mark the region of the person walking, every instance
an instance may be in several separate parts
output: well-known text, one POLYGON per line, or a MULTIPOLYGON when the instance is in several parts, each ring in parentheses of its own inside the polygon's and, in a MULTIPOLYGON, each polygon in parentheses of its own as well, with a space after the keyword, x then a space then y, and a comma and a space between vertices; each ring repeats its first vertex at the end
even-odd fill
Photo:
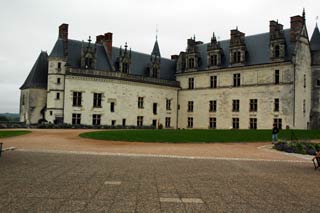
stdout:
POLYGON ((274 144, 277 140, 278 142, 278 136, 279 130, 276 124, 273 125, 272 134, 272 144, 274 144))

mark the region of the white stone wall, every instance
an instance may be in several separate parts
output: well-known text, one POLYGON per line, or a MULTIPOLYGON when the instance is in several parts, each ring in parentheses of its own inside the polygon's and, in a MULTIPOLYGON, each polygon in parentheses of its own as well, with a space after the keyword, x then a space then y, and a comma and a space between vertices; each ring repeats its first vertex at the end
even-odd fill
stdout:
POLYGON ((311 93, 312 83, 311 79, 312 75, 311 68, 311 55, 308 40, 305 38, 300 38, 300 42, 297 42, 296 47, 296 54, 293 60, 295 64, 295 108, 294 123, 295 128, 300 129, 306 129, 310 127, 310 123, 311 101, 311 93), (305 106, 303 105, 305 101, 305 106))
POLYGON ((20 121, 22 122, 26 122, 26 124, 37 124, 40 119, 42 119, 41 110, 45 107, 46 103, 46 90, 44 89, 23 89, 25 90, 21 90, 20 105, 20 121))
POLYGON ((64 99, 65 77, 65 71, 66 73, 65 65, 65 61, 59 58, 51 58, 53 57, 49 58, 49 62, 48 67, 49 65, 48 74, 47 99, 47 105, 46 118, 48 122, 54 123, 56 117, 63 117, 64 99), (57 93, 61 94, 59 99, 57 99, 57 93), (59 70, 58 67, 58 63, 61 63, 61 67, 59 70), (60 78, 60 83, 56 83, 58 78, 60 78))
POLYGON ((194 128, 209 128, 209 117, 217 117, 217 129, 229 129, 232 125, 232 118, 239 118, 240 122, 240 129, 249 129, 249 118, 257 118, 257 129, 268 129, 272 128, 274 118, 282 118, 282 128, 288 126, 293 127, 293 120, 292 122, 294 101, 293 96, 293 67, 289 62, 276 65, 266 65, 251 67, 243 67, 220 70, 215 70, 203 72, 187 73, 178 75, 177 80, 181 82, 182 89, 179 93, 179 103, 180 107, 178 119, 179 119, 179 128, 187 128, 187 117, 193 117, 194 121, 194 128), (233 87, 233 73, 241 73, 241 87, 233 87), (257 112, 249 112, 249 107, 250 99, 258 99, 258 108, 257 112), (232 112, 232 99, 240 99, 240 112, 232 112), (213 113, 209 113, 209 100, 217 100, 217 112, 213 113), (210 88, 210 76, 218 75, 218 88, 210 88), (280 84, 274 85, 274 74, 275 70, 280 70, 280 84), (274 112, 274 98, 280 98, 280 108, 279 112, 274 112), (193 77, 195 82, 195 89, 191 90, 188 89, 188 78, 193 77), (187 112, 187 107, 188 101, 194 101, 194 113, 187 112))
POLYGON ((67 123, 72 123, 72 113, 81 113, 81 124, 92 125, 92 114, 101 114, 101 125, 111 125, 112 120, 116 120, 116 125, 122 125, 122 119, 126 119, 126 125, 137 125, 137 116, 144 116, 143 125, 152 125, 152 120, 156 120, 165 126, 165 117, 171 117, 171 127, 176 128, 177 96, 177 88, 164 86, 126 81, 98 78, 66 76, 65 91, 64 122, 67 123), (72 107, 72 100, 73 92, 82 92, 82 107, 72 107), (102 98, 102 108, 93 108, 93 93, 103 93, 102 98), (144 109, 138 109, 138 97, 144 97, 144 109), (171 99, 171 110, 166 110, 166 99, 171 99), (110 102, 115 102, 115 112, 110 112, 110 102), (157 109, 158 113, 154 116, 153 111, 153 103, 157 103, 157 109))

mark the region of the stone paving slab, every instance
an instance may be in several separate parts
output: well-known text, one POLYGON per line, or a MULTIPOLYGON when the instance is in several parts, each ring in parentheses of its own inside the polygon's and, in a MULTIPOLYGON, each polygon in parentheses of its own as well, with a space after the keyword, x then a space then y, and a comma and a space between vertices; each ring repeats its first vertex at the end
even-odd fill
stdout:
POLYGON ((314 171, 313 164, 294 162, 246 161, 223 160, 158 158, 69 154, 57 153, 15 152, 4 154, 0 160, 0 178, 1 182, 0 195, 0 212, 318 212, 320 207, 319 199, 317 195, 320 175, 320 171, 314 171), (108 181, 118 182, 122 184, 104 184, 108 181), (163 202, 167 199, 172 202, 163 202))

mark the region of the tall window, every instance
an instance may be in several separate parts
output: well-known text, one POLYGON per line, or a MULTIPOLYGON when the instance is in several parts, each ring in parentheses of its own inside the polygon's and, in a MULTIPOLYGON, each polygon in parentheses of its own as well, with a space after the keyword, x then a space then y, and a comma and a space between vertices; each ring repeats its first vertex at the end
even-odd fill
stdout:
POLYGON ((101 107, 102 95, 101 93, 94 93, 93 100, 93 107, 101 107))
POLYGON ((280 56, 280 49, 279 45, 276 45, 275 48, 275 54, 274 54, 276 58, 279 58, 280 56))
POLYGON ((275 77, 275 84, 279 84, 280 82, 280 74, 279 70, 275 70, 275 75, 274 73, 275 77))
POLYGON ((210 76, 210 88, 217 88, 217 76, 210 76))
POLYGON ((217 55, 215 54, 211 55, 210 56, 210 65, 213 66, 217 66, 218 64, 217 55))
POLYGON ((193 112, 193 108, 194 106, 193 101, 188 101, 188 112, 193 112))
POLYGON ((279 112, 279 107, 280 109, 279 104, 280 106, 279 102, 279 99, 277 98, 275 99, 274 100, 274 112, 279 112))
POLYGON ((61 82, 61 78, 57 78, 57 84, 60 84, 61 82))
POLYGON ((240 63, 241 61, 241 52, 239 51, 237 51, 233 53, 233 62, 236 63, 240 63))
POLYGON ((190 89, 194 89, 194 78, 189 78, 188 81, 188 88, 190 89))
POLYGON ((92 117, 92 125, 96 125, 94 126, 99 125, 101 124, 101 115, 99 114, 93 114, 92 117))
POLYGON ((57 67, 59 72, 60 70, 61 72, 61 62, 58 62, 57 67))
POLYGON ((188 63, 188 68, 191 69, 195 67, 194 62, 194 58, 189 58, 188 63))
POLYGON ((75 113, 73 113, 72 116, 72 124, 75 125, 82 123, 81 122, 81 114, 75 113))
POLYGON ((73 92, 73 106, 81 106, 82 98, 82 93, 80 92, 73 92))
POLYGON ((166 110, 171 110, 171 100, 170 99, 166 99, 166 110))
POLYGON ((122 126, 126 126, 126 119, 122 119, 122 126))
POLYGON ((157 113, 157 103, 153 103, 153 114, 156 115, 157 113))
POLYGON ((60 98, 60 93, 58 91, 56 94, 56 99, 59 100, 60 98))
POLYGON ((210 117, 209 120, 209 128, 214 129, 216 129, 216 118, 214 117, 210 117))
POLYGON ((137 116, 137 126, 141 126, 139 127, 143 126, 143 116, 137 116))
POLYGON ((144 108, 144 98, 142 97, 138 97, 138 108, 144 108))
POLYGON ((188 117, 188 126, 186 127, 190 128, 193 128, 193 117, 188 117))
POLYGON ((276 125, 278 129, 282 129, 282 119, 280 118, 275 118, 274 121, 274 125, 276 125))
POLYGON ((216 112, 217 108, 217 105, 216 100, 210 100, 209 103, 209 112, 216 112))
POLYGON ((249 111, 252 112, 256 112, 258 108, 258 100, 256 99, 250 99, 250 107, 249 111))
POLYGON ((236 73, 238 74, 233 74, 233 86, 235 87, 239 87, 240 85, 240 73, 236 73))
POLYGON ((232 111, 235 112, 239 112, 240 106, 240 101, 238 100, 233 100, 232 103, 232 111))
POLYGON ((166 117, 165 120, 165 126, 166 128, 170 128, 171 124, 171 118, 170 117, 166 117))
POLYGON ((250 129, 257 129, 257 118, 250 118, 249 123, 250 121, 250 129))
POLYGON ((233 129, 239 129, 239 118, 232 118, 232 125, 233 129))
POLYGON ((110 112, 114 112, 115 110, 115 104, 116 103, 112 102, 110 104, 110 112))

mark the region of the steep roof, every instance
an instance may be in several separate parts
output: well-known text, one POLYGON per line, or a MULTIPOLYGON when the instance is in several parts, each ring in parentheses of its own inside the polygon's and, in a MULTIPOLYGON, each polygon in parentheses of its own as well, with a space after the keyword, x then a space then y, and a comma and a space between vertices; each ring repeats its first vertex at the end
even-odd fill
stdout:
POLYGON ((22 90, 25 89, 36 88, 47 89, 48 69, 48 56, 47 52, 43 52, 43 50, 38 57, 29 74, 23 85, 19 88, 22 90))
POLYGON ((312 35, 310 42, 310 46, 312 51, 320 50, 320 34, 318 26, 316 24, 316 26, 312 35))
POLYGON ((158 41, 156 40, 152 51, 151 55, 156 56, 157 56, 161 57, 160 50, 158 43, 158 41))
MULTIPOLYGON (((254 65, 272 63, 270 59, 269 36, 269 32, 267 33, 260 34, 248 36, 245 37, 245 42, 247 50, 247 54, 246 65, 254 65)), ((224 40, 219 42, 224 54, 222 62, 222 68, 230 67, 230 59, 229 52, 230 40, 224 40)), ((205 44, 201 44, 197 46, 200 54, 201 61, 200 70, 208 70, 207 57, 207 47, 208 43, 205 44)), ((294 49, 294 43, 290 43, 290 29, 284 30, 284 34, 286 42, 286 53, 285 60, 291 60, 294 49)))
MULTIPOLYGON (((150 62, 151 55, 146 54, 134 51, 131 51, 131 61, 130 74, 137 75, 145 75, 146 68, 150 62)), ((81 51, 82 45, 88 45, 88 43, 69 39, 68 42, 68 63, 71 68, 80 68, 81 62, 81 51)), ((112 71, 112 65, 110 64, 105 51, 104 46, 100 44, 96 44, 96 69, 103 71, 112 71)), ((160 74, 160 79, 175 80, 175 68, 176 64, 174 60, 166 59, 161 57, 160 74)), ((55 44, 51 53, 50 52, 50 57, 58 57, 63 58, 63 41, 60 39, 58 39, 55 44)), ((112 47, 112 63, 114 64, 119 56, 120 48, 116 47, 112 47)), ((156 53, 157 50, 160 55, 158 43, 156 42, 154 49, 156 53)))

